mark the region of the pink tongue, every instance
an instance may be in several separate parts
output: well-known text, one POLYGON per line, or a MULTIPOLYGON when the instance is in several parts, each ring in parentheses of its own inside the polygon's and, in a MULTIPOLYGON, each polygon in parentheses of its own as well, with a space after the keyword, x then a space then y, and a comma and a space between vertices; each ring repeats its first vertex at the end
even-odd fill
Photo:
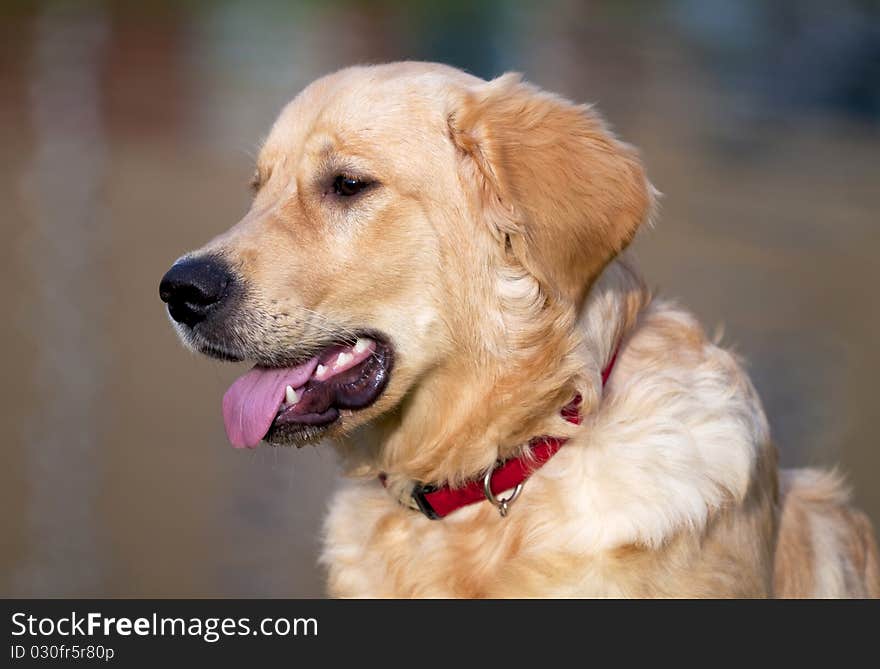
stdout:
POLYGON ((302 387, 311 376, 319 360, 314 358, 303 364, 295 367, 273 369, 256 366, 233 383, 223 397, 222 410, 227 435, 234 448, 256 447, 268 431, 277 414, 285 395, 285 388, 288 384, 294 388, 302 387))

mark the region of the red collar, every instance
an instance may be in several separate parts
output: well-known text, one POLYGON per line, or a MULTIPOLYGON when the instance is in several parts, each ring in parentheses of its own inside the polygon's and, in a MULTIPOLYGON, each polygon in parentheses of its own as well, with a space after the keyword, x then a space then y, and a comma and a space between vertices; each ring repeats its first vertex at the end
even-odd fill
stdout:
MULTIPOLYGON (((549 436, 533 438, 529 444, 530 454, 502 462, 480 479, 470 481, 462 487, 454 488, 447 485, 439 486, 424 484, 416 484, 407 505, 420 511, 430 519, 440 519, 465 506, 488 499, 498 508, 502 516, 506 515, 509 506, 518 495, 528 477, 555 455, 567 439, 549 436), (508 499, 498 499, 496 495, 512 488, 513 492, 508 499)), ((581 421, 579 409, 582 399, 578 394, 571 402, 562 409, 561 414, 568 422, 579 425, 581 421)), ((603 388, 607 382, 618 356, 618 346, 602 373, 603 388)), ((379 479, 385 484, 384 474, 379 479)))

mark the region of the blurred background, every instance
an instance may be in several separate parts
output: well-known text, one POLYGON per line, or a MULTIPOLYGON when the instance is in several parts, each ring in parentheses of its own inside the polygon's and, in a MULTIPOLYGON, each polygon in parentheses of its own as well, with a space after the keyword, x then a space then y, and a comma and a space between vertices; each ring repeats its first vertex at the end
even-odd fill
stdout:
POLYGON ((641 148, 653 182, 665 194, 658 224, 635 243, 649 283, 693 308, 710 331, 723 324, 726 339, 748 362, 786 465, 840 465, 876 526, 880 520, 880 446, 875 432, 880 364, 877 253, 880 231, 880 8, 877 2, 788 0, 575 1, 319 2, 0 2, 0 283, 3 289, 0 503, 0 596, 321 596, 322 575, 316 564, 320 524, 336 473, 331 449, 234 451, 226 442, 220 415, 221 393, 244 368, 196 358, 179 346, 157 295, 158 281, 175 258, 233 224, 248 209, 248 185, 258 144, 283 104, 314 78, 347 64, 407 59, 443 60, 486 78, 517 69, 543 87, 598 106, 620 135, 641 148))

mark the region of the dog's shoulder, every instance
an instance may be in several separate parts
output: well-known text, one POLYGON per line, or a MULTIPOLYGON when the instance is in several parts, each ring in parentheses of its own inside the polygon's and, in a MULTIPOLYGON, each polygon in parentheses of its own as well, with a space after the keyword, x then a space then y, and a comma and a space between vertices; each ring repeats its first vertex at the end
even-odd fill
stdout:
POLYGON ((592 413, 557 465, 566 470, 565 482, 578 506, 574 514, 589 518, 581 532, 587 545, 599 550, 632 543, 657 547, 681 530, 701 532, 716 510, 744 502, 759 474, 769 479, 761 484, 775 488, 775 466, 761 467, 760 463, 775 456, 762 404, 738 357, 708 338, 694 316, 666 300, 654 300, 641 312, 635 326, 622 343, 618 359, 598 409, 592 413))

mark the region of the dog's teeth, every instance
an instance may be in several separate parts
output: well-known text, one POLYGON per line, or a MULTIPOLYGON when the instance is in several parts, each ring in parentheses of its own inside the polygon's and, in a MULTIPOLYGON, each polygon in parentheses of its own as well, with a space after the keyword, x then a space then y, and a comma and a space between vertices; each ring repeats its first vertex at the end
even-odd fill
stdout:
POLYGON ((316 377, 322 377, 326 373, 327 369, 324 365, 320 364, 319 364, 316 369, 315 374, 316 377))
POLYGON ((344 352, 339 354, 334 366, 338 368, 350 362, 354 358, 353 354, 345 353, 344 352))
POLYGON ((358 338, 353 349, 355 353, 361 353, 368 349, 371 344, 372 343, 370 339, 362 338, 358 338))
POLYGON ((288 405, 295 405, 299 401, 300 397, 296 391, 288 384, 285 389, 285 398, 288 405))

